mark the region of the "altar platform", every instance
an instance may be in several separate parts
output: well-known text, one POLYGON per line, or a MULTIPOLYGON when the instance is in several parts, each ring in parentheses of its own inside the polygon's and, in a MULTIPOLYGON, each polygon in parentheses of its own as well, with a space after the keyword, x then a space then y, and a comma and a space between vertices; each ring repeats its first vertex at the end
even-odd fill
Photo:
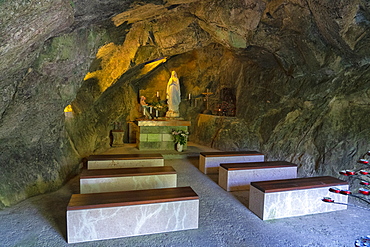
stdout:
MULTIPOLYGON (((152 120, 141 120, 130 122, 130 135, 134 135, 138 150, 175 150, 175 143, 172 134, 171 134, 173 130, 177 130, 188 131, 188 127, 192 124, 190 121, 179 120, 175 119, 156 119, 152 120)), ((188 147, 185 145, 184 150, 188 147)))

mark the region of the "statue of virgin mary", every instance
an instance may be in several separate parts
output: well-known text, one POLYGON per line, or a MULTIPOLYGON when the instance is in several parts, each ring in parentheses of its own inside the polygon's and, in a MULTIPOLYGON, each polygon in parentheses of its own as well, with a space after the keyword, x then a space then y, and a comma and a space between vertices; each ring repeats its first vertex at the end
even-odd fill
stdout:
POLYGON ((176 118, 179 117, 179 105, 181 101, 181 97, 179 80, 175 71, 172 71, 171 76, 168 82, 167 87, 166 94, 167 98, 168 110, 166 114, 166 117, 176 118))

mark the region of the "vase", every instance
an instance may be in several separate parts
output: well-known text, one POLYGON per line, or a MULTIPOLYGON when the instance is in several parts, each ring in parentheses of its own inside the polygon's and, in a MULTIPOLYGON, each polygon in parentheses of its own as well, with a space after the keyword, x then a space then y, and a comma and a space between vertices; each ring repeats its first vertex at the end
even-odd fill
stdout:
POLYGON ((183 150, 184 145, 179 143, 176 143, 176 149, 178 152, 182 152, 183 150))

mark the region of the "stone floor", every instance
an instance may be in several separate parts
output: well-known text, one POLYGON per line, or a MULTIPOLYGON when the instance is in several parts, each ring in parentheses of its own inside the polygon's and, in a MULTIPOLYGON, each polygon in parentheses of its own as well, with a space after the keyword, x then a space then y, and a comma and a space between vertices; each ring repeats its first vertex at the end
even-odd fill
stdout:
MULTIPOLYGON (((58 191, 30 198, 14 206, 0 211, 0 246, 33 246, 37 247, 50 246, 172 246, 246 246, 255 247, 274 246, 278 247, 283 246, 299 247, 304 246, 354 246, 354 241, 362 236, 370 234, 370 211, 351 206, 346 210, 320 214, 266 221, 262 221, 247 208, 248 200, 248 191, 234 192, 227 192, 217 185, 217 175, 205 175, 198 170, 198 156, 200 151, 212 151, 212 149, 189 143, 189 149, 183 153, 177 153, 173 151, 162 152, 165 158, 165 165, 172 166, 178 173, 178 186, 190 186, 197 192, 200 197, 199 229, 125 238, 73 244, 66 244, 66 208, 71 194, 79 192, 78 177, 74 178, 58 191)), ((107 153, 141 153, 134 146, 128 144, 121 148, 110 149, 107 153)))

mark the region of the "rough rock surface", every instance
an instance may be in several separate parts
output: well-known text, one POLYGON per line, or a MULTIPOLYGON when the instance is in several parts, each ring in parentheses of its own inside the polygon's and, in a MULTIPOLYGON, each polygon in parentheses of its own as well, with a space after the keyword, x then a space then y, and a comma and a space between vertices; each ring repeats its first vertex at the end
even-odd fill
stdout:
POLYGON ((338 170, 353 167, 357 158, 369 148, 370 128, 365 119, 370 114, 370 47, 370 4, 367 0, 344 1, 339 2, 311 0, 263 1, 239 0, 217 1, 213 0, 125 1, 44 0, 39 1, 5 0, 0 3, 0 53, 3 61, 0 66, 0 148, 2 152, 0 159, 0 207, 8 206, 30 196, 57 188, 78 170, 80 159, 109 147, 109 132, 112 128, 112 122, 124 122, 133 120, 139 116, 138 103, 139 90, 155 90, 166 85, 171 69, 179 73, 184 100, 190 92, 196 100, 182 102, 181 116, 192 121, 191 140, 223 150, 256 149, 265 153, 270 160, 281 159, 297 162, 300 176, 319 175, 335 175, 338 170), (236 93, 236 116, 232 118, 199 115, 205 108, 202 94, 207 88, 214 93, 210 101, 217 103, 224 87, 233 89, 236 93), (72 102, 74 118, 64 118, 63 109, 72 102), (166 61, 148 69, 149 62, 164 57, 166 61))

